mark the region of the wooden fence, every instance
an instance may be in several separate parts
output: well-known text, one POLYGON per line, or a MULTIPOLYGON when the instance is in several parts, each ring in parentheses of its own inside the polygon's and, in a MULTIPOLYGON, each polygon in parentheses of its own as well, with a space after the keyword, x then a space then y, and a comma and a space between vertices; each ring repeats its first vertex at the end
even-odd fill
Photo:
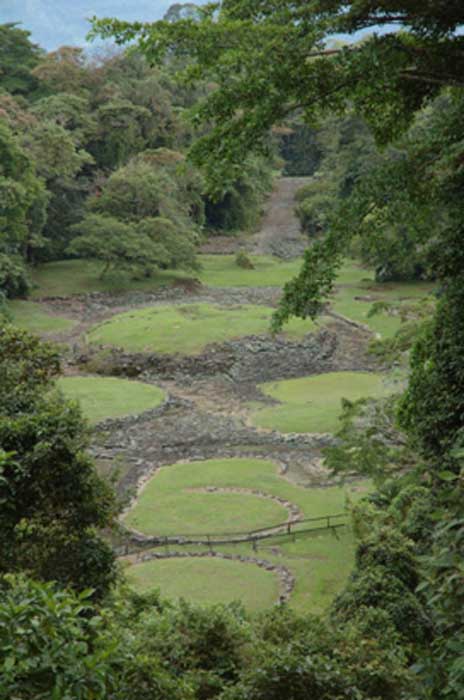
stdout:
POLYGON ((256 552, 260 541, 274 539, 279 541, 286 538, 295 541, 297 537, 302 535, 326 530, 335 532, 348 524, 348 513, 335 514, 290 521, 250 531, 218 533, 211 533, 171 535, 135 538, 132 534, 130 541, 114 548, 117 555, 122 556, 131 554, 148 549, 163 547, 168 551, 170 547, 195 546, 205 546, 210 548, 234 544, 250 543, 256 552))

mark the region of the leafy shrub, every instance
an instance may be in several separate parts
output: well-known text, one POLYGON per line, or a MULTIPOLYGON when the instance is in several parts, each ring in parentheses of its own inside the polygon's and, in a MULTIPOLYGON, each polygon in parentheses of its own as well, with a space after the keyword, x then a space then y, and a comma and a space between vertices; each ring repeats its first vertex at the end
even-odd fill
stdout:
POLYGON ((112 525, 118 507, 112 489, 96 473, 93 462, 85 450, 88 443, 87 429, 77 405, 67 402, 53 392, 53 379, 59 371, 59 356, 56 348, 13 326, 8 325, 0 330, 0 443, 0 564, 0 574, 26 571, 38 579, 53 580, 80 590, 93 587, 97 596, 103 595, 114 581, 116 576, 113 551, 97 532, 112 525))
POLYGON ((243 251, 239 251, 236 255, 235 260, 235 264, 239 267, 245 269, 254 269, 254 265, 249 256, 243 251))
POLYGON ((0 659, 3 663, 0 678, 0 697, 5 698, 20 698, 24 700, 44 700, 48 698, 72 698, 76 700, 104 700, 108 689, 107 680, 108 662, 99 644, 99 635, 103 621, 88 605, 88 593, 76 597, 64 591, 57 591, 52 584, 40 584, 18 577, 8 577, 1 580, 0 613, 0 659))
POLYGON ((22 297, 27 296, 30 291, 31 284, 24 265, 19 258, 7 256, 6 254, 0 254, 0 292, 9 298, 22 297))
POLYGON ((330 212, 333 211, 335 203, 334 198, 327 194, 319 193, 307 198, 302 199, 296 209, 296 213, 300 221, 302 230, 310 237, 315 237, 324 231, 327 226, 330 212))
POLYGON ((388 615, 391 622, 403 640, 422 645, 430 637, 431 629, 431 623, 420 601, 398 576, 391 573, 386 566, 371 566, 366 569, 356 569, 346 588, 336 599, 333 606, 333 614, 334 620, 345 623, 356 617, 362 608, 371 608, 384 610, 388 615))

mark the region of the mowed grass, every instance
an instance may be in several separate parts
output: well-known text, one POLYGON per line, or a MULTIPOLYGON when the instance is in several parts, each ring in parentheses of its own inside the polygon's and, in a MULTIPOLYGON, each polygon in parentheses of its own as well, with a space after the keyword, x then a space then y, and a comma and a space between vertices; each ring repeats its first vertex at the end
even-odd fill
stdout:
POLYGON ((36 303, 27 301, 16 300, 8 303, 7 307, 12 317, 12 322, 18 326, 33 333, 42 334, 58 333, 68 331, 75 325, 75 321, 59 316, 52 315, 48 312, 40 305, 36 303))
MULTIPOLYGON (((35 286, 32 297, 63 296, 93 292, 132 291, 136 290, 147 291, 171 284, 174 280, 194 278, 211 287, 250 287, 273 286, 281 287, 299 272, 302 262, 302 258, 285 261, 272 256, 250 256, 255 269, 244 269, 236 265, 234 255, 198 255, 201 271, 191 273, 179 270, 155 271, 150 279, 132 280, 127 275, 115 272, 102 279, 101 274, 104 267, 101 262, 94 260, 65 260, 42 264, 31 269, 30 274, 35 286)), ((354 284, 373 276, 348 259, 339 272, 339 283, 354 284)))
MULTIPOLYGON (((267 307, 252 305, 243 305, 224 307, 202 303, 185 305, 156 306, 118 314, 91 330, 88 335, 88 340, 92 343, 117 346, 131 351, 169 353, 196 354, 202 351, 209 343, 221 343, 234 338, 268 333, 273 310, 267 307)), ((319 327, 310 320, 293 319, 285 328, 285 335, 289 337, 301 337, 319 327)))
POLYGON ((268 460, 244 458, 233 458, 179 463, 160 469, 145 486, 136 503, 125 517, 125 525, 150 535, 180 535, 246 532, 284 522, 288 511, 276 502, 254 495, 232 493, 202 492, 205 487, 240 488, 255 490, 283 498, 297 505, 308 518, 343 512, 348 498, 357 500, 363 493, 359 486, 306 489, 292 484, 279 474, 277 464, 268 460))
POLYGON ((125 274, 119 272, 115 272, 101 279, 101 273, 104 267, 102 263, 94 260, 62 260, 43 264, 33 268, 30 273, 34 286, 31 298, 38 298, 58 296, 69 296, 94 292, 121 292, 139 290, 149 291, 167 285, 180 278, 193 277, 178 271, 156 271, 152 277, 144 280, 133 280, 125 274))
MULTIPOLYGON (((291 540, 278 544, 284 565, 294 572, 296 582, 291 601, 292 605, 300 612, 322 613, 329 605, 333 599, 343 588, 354 566, 356 542, 350 527, 338 529, 335 533, 330 531, 314 533, 305 533, 298 535, 295 541, 291 540)), ((262 556, 267 559, 269 550, 263 549, 262 556)))
POLYGON ((245 269, 236 265, 234 255, 200 255, 199 260, 203 269, 197 274, 198 278, 203 284, 213 287, 250 287, 273 286, 281 287, 299 272, 302 262, 301 257, 290 261, 284 261, 276 257, 249 255, 250 259, 254 265, 254 269, 245 269))
POLYGON ((101 274, 103 267, 102 263, 94 260, 64 260, 44 264, 32 269, 30 273, 35 286, 33 297, 38 298, 50 296, 67 296, 92 292, 118 292, 138 290, 147 291, 171 284, 175 280, 196 278, 205 285, 215 287, 240 287, 281 286, 298 272, 301 265, 301 259, 285 261, 269 256, 250 256, 256 269, 249 270, 236 266, 234 255, 198 255, 201 270, 197 272, 189 272, 178 270, 156 270, 150 278, 139 280, 133 280, 127 275, 115 272, 102 279, 101 274))
POLYGON ((163 596, 171 598, 184 598, 196 603, 207 605, 240 601, 250 610, 263 610, 275 603, 279 593, 279 583, 276 575, 253 564, 215 558, 184 558, 180 559, 154 560, 131 566, 127 571, 128 579, 137 590, 146 591, 159 588, 163 596))
POLYGON ((390 314, 385 311, 369 316, 370 311, 374 303, 381 301, 398 304, 415 302, 431 293, 434 285, 425 282, 403 283, 387 283, 383 284, 377 283, 372 279, 367 279, 368 273, 364 272, 366 277, 356 280, 354 274, 351 281, 340 282, 343 278, 339 278, 339 285, 336 289, 331 299, 331 308, 341 315, 368 326, 372 332, 383 338, 392 338, 401 326, 401 320, 399 316, 390 314))
POLYGON ((316 433, 335 432, 339 426, 339 417, 342 409, 341 405, 342 397, 352 401, 369 396, 382 396, 389 392, 382 375, 362 372, 335 372, 276 382, 270 382, 259 385, 262 391, 281 403, 259 409, 253 413, 252 418, 254 424, 261 427, 273 429, 285 433, 291 432, 300 433, 316 433))
POLYGON ((90 422, 95 423, 105 419, 137 414, 156 407, 164 401, 166 395, 160 388, 137 381, 113 378, 106 378, 90 376, 78 376, 74 377, 63 377, 58 380, 58 386, 67 398, 76 400, 80 403, 83 412, 90 422))
MULTIPOLYGON (((324 531, 300 534, 295 538, 274 538, 257 545, 259 549, 255 553, 249 543, 221 546, 220 551, 237 556, 259 557, 275 565, 285 566, 295 577, 296 583, 288 604, 300 613, 320 614, 324 612, 336 594, 340 592, 353 568, 355 548, 355 542, 352 530, 348 527, 335 532, 324 531)), ((160 587, 162 595, 180 597, 197 602, 218 601, 217 595, 224 596, 223 590, 228 593, 219 602, 227 602, 234 598, 242 600, 246 608, 253 611, 259 609, 268 596, 268 580, 263 581, 256 577, 253 566, 247 566, 237 572, 241 576, 240 589, 230 590, 230 569, 195 566, 187 572, 181 564, 189 560, 181 559, 162 562, 147 562, 129 566, 126 570, 129 582, 139 591, 147 591, 160 587), (174 570, 167 563, 175 561, 180 566, 174 570), (163 568, 158 564, 166 564, 163 568)), ((182 551, 207 553, 207 547, 185 546, 182 551)), ((270 603, 276 600, 277 591, 270 603)), ((192 559, 200 564, 201 560, 192 559)))
MULTIPOLYGON (((97 291, 111 292, 150 291, 177 281, 196 278, 209 287, 253 287, 272 286, 281 287, 298 273, 301 267, 302 257, 287 262, 271 256, 250 256, 256 269, 249 270, 236 266, 234 255, 201 255, 197 257, 202 267, 201 271, 193 273, 177 270, 155 271, 151 278, 140 280, 131 280, 126 274, 114 273, 101 280, 102 263, 92 260, 67 260, 48 263, 32 269, 30 273, 35 285, 32 297, 67 296, 97 291)), ((347 259, 339 270, 334 294, 331 299, 331 306, 334 311, 351 319, 364 324, 381 337, 391 337, 400 327, 400 318, 385 312, 369 317, 369 312, 375 300, 392 302, 416 300, 432 292, 433 285, 426 283, 375 283, 373 271, 364 268, 354 260, 347 259)))

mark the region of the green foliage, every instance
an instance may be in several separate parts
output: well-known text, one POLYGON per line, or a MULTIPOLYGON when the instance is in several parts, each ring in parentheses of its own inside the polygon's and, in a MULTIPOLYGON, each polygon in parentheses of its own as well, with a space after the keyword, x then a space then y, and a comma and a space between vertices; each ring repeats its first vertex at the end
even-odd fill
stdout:
POLYGON ((74 46, 63 46, 44 55, 32 73, 39 83, 39 94, 46 96, 55 93, 79 94, 83 96, 87 95, 91 82, 91 72, 86 70, 86 59, 84 49, 74 46))
MULTIPOLYGON (((190 686, 164 669, 158 657, 144 650, 142 634, 131 632, 121 623, 116 625, 114 619, 121 620, 122 616, 117 606, 110 610, 98 611, 89 604, 90 589, 78 595, 58 589, 51 584, 38 583, 22 577, 7 575, 0 580, 0 669, 0 694, 4 697, 26 700, 132 700, 190 700, 193 696, 190 686)), ((134 611, 128 606, 127 614, 134 611)))
POLYGON ((60 92, 49 96, 41 98, 33 104, 30 111, 40 122, 54 123, 64 128, 66 131, 71 133, 76 143, 82 146, 88 143, 90 139, 94 137, 97 129, 96 117, 90 111, 90 107, 89 100, 84 97, 72 93, 60 92))
POLYGON ((283 174, 287 176, 312 176, 317 169, 322 155, 322 150, 317 138, 317 133, 316 129, 312 128, 296 119, 289 123, 288 127, 283 129, 283 134, 277 129, 280 145, 279 151, 285 162, 283 174))
POLYGON ((115 574, 113 553, 97 533, 95 529, 110 526, 116 513, 116 506, 112 490, 97 476, 92 462, 86 453, 87 441, 86 431, 79 410, 58 397, 49 394, 52 378, 59 372, 59 357, 53 346, 40 343, 38 339, 9 325, 0 331, 0 376, 3 389, 0 405, 0 441, 3 457, 1 468, 0 497, 3 505, 0 514, 1 573, 27 571, 38 579, 53 580, 83 590, 89 586, 94 587, 96 595, 102 595, 114 580, 115 574))
POLYGON ((30 33, 14 24, 0 24, 0 89, 12 94, 27 95, 35 90, 37 83, 31 72, 41 58, 42 50, 30 41, 30 33))
POLYGON ((32 410, 35 403, 60 371, 60 360, 57 348, 50 344, 41 342, 37 337, 20 330, 8 326, 0 330, 1 361, 0 366, 0 383, 3 388, 1 399, 1 411, 3 415, 12 416, 32 410))
POLYGON ((159 163, 153 162, 150 153, 134 159, 126 166, 116 171, 109 179, 101 193, 95 199, 92 203, 93 211, 114 216, 122 220, 138 222, 145 218, 162 216, 169 219, 178 224, 185 224, 189 217, 189 202, 182 202, 181 191, 181 183, 177 181, 176 174, 170 167, 160 167, 159 163))
POLYGON ((239 267, 243 269, 256 269, 252 261, 248 255, 243 251, 239 251, 235 257, 235 264, 239 267))
POLYGON ((336 620, 340 622, 347 621, 358 615, 362 616, 364 608, 383 610, 387 613, 390 622, 401 636, 403 643, 423 645, 431 638, 431 627, 429 617, 417 597, 389 568, 382 566, 372 566, 356 572, 343 593, 338 596, 334 604, 333 613, 336 620))
POLYGON ((456 482, 457 486, 453 490, 452 497, 448 503, 448 509, 442 511, 443 521, 437 525, 433 540, 433 546, 424 559, 424 579, 420 586, 420 592, 425 596, 434 616, 437 631, 430 655, 424 653, 419 663, 425 676, 429 689, 429 697, 462 699, 464 684, 464 670, 462 662, 464 648, 463 621, 464 602, 463 598, 464 582, 463 563, 464 549, 464 520, 462 516, 462 483, 456 482))
POLYGON ((194 249, 192 244, 181 237, 170 236, 172 225, 170 221, 162 218, 145 219, 137 225, 125 223, 111 216, 99 214, 90 214, 72 228, 79 234, 68 247, 66 252, 86 258, 93 258, 104 262, 100 278, 114 271, 128 272, 132 278, 151 276, 154 268, 187 267, 194 265, 194 249))
POLYGON ((333 199, 330 195, 324 194, 315 194, 315 195, 301 201, 295 210, 300 220, 302 230, 307 233, 310 238, 314 237, 321 233, 326 229, 328 216, 334 205, 333 199))
POLYGON ((408 388, 400 409, 400 419, 402 425, 414 439, 419 450, 436 464, 438 468, 443 468, 443 459, 456 465, 450 450, 462 447, 463 431, 462 417, 463 413, 464 370, 462 349, 464 345, 464 324, 462 314, 463 293, 462 280, 458 278, 447 286, 445 293, 439 301, 435 318, 426 324, 412 352, 411 361, 412 371, 408 388))
POLYGON ((39 584, 20 577, 7 576, 0 580, 0 668, 0 695, 6 698, 18 697, 27 700, 44 700, 48 698, 72 698, 78 700, 101 700, 108 697, 108 655, 112 650, 110 644, 102 645, 102 630, 103 620, 88 604, 89 590, 76 597, 65 591, 57 591, 52 584, 39 584))
POLYGON ((410 685, 410 678, 402 668, 404 658, 393 631, 384 618, 372 611, 366 611, 363 620, 354 622, 342 628, 333 628, 317 618, 296 618, 284 608, 269 613, 259 622, 257 643, 247 661, 239 683, 225 692, 222 697, 232 700, 250 698, 257 700, 288 698, 294 700, 315 697, 327 700, 344 697, 365 699, 375 697, 392 700, 410 685), (377 636, 378 628, 384 629, 383 646, 377 636))
MULTIPOLYGON (((126 166, 114 172, 99 195, 92 202, 93 211, 72 228, 81 235, 74 239, 68 249, 71 254, 95 258, 104 261, 103 276, 111 269, 125 269, 133 275, 150 276, 154 268, 172 268, 193 269, 197 267, 195 256, 196 224, 192 217, 192 212, 197 213, 198 198, 193 179, 193 174, 180 171, 179 176, 171 158, 163 165, 169 152, 149 151, 133 160, 126 166)), ((175 162, 181 160, 181 155, 175 162)))
POLYGON ((0 292, 9 298, 24 297, 28 295, 31 286, 27 271, 20 257, 12 257, 0 253, 0 292))
POLYGON ((312 181, 297 193, 298 204, 296 211, 303 229, 311 238, 327 230, 340 203, 350 196, 358 181, 372 169, 378 157, 372 136, 364 123, 353 114, 342 118, 328 117, 315 135, 320 154, 320 160, 312 181))
POLYGON ((243 612, 237 609, 215 606, 207 609, 195 608, 181 600, 177 606, 166 606, 163 616, 156 612, 142 616, 138 630, 142 632, 138 642, 146 652, 162 657, 164 668, 179 679, 183 678, 194 685, 197 699, 213 697, 225 686, 237 680, 240 667, 242 650, 249 638, 249 634, 243 612))
POLYGON ((396 425, 396 409, 398 397, 394 396, 386 399, 361 399, 354 402, 343 400, 340 428, 336 434, 337 443, 324 449, 325 464, 336 473, 358 472, 373 479, 377 486, 394 473, 410 465, 411 457, 406 448, 404 436, 400 433, 396 425))
POLYGON ((215 189, 207 190, 205 205, 206 221, 211 228, 223 230, 227 232, 252 230, 256 226, 260 219, 263 201, 272 189, 272 173, 269 161, 263 158, 249 156, 243 162, 241 168, 230 174, 219 192, 215 189))
POLYGON ((100 106, 96 115, 99 124, 101 137, 97 153, 98 161, 106 168, 115 169, 125 164, 131 156, 142 150, 146 144, 143 134, 144 122, 150 118, 150 113, 146 108, 136 105, 126 99, 117 97, 100 106))
POLYGON ((7 254, 21 254, 27 258, 31 248, 40 244, 40 233, 45 221, 45 209, 47 198, 42 181, 36 176, 32 160, 21 146, 19 140, 13 133, 6 123, 2 121, 0 129, 0 250, 7 254))

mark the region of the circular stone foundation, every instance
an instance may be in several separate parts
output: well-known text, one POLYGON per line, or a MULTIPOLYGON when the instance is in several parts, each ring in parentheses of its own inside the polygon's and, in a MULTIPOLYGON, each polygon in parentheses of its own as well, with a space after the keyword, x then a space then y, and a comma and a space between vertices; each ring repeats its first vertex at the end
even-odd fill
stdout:
POLYGON ((155 386, 132 380, 91 376, 60 377, 57 384, 67 398, 79 401, 84 415, 93 423, 97 423, 107 419, 138 414, 148 410, 153 409, 162 404, 166 397, 165 393, 159 388, 155 386))
POLYGON ((292 584, 291 577, 286 570, 275 568, 265 562, 258 563, 245 557, 240 558, 226 555, 204 555, 200 554, 182 555, 175 554, 165 558, 161 557, 142 562, 128 567, 127 574, 130 583, 138 590, 144 592, 158 588, 163 596, 170 598, 183 598, 198 604, 228 603, 239 600, 247 609, 254 610, 265 609, 278 601, 280 596, 291 590, 292 584), (284 580, 289 579, 288 585, 284 580))

